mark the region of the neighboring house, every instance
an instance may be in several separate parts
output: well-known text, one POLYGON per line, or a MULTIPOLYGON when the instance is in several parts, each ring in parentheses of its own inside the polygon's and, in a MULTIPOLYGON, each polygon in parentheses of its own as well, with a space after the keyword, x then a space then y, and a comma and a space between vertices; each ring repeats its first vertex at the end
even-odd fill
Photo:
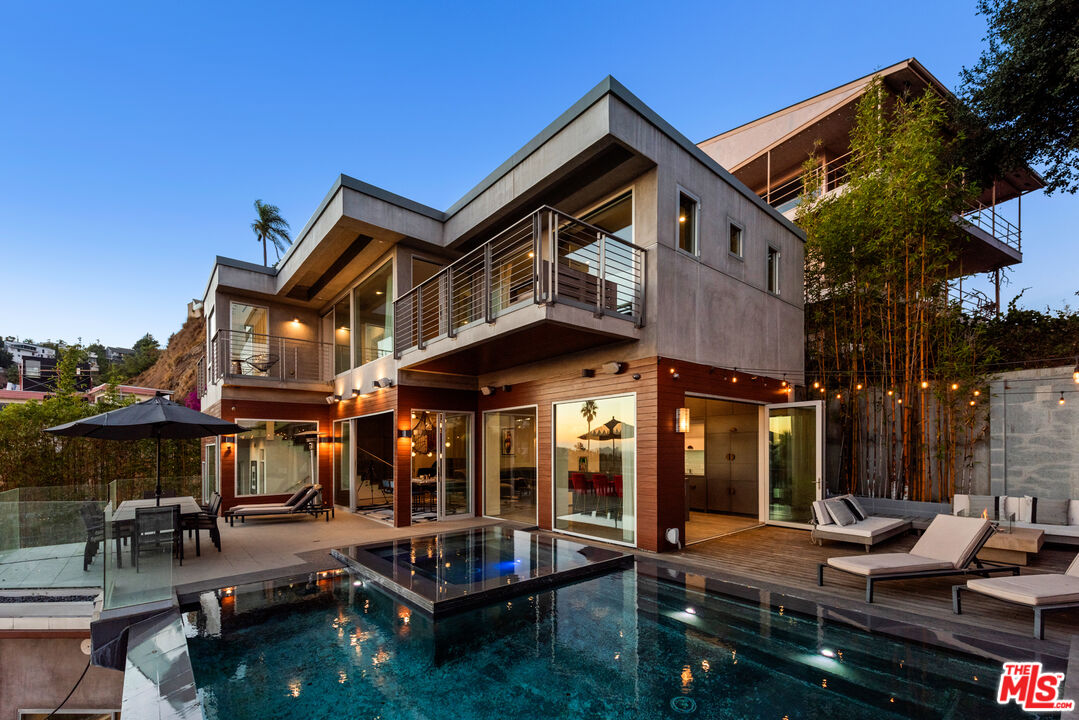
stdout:
MULTIPOLYGON (((163 389, 124 385, 116 385, 116 398, 121 401, 130 400, 138 402, 154 397, 159 394, 171 399, 172 391, 163 389)), ((109 396, 109 384, 99 384, 86 392, 86 399, 93 404, 104 402, 109 396)))
POLYGON ((38 391, 26 391, 20 390, 0 389, 0 409, 8 405, 17 404, 24 404, 31 401, 41 401, 48 397, 49 393, 38 391))
POLYGON ((12 355, 14 364, 19 364, 23 358, 27 357, 32 358, 56 358, 55 349, 37 344, 9 340, 3 341, 3 347, 12 355))
MULTIPOLYGON (((55 358, 25 357, 20 361, 20 383, 18 389, 26 391, 55 392, 58 373, 58 362, 55 358)), ((81 363, 76 368, 75 389, 80 392, 86 392, 92 386, 96 367, 90 363, 81 363)))
POLYGON ((105 348, 106 360, 112 363, 122 362, 128 357, 134 356, 135 352, 134 349, 114 347, 109 346, 105 348))
MULTIPOLYGON (((845 167, 850 155, 850 139, 856 104, 876 76, 890 97, 908 94, 916 96, 931 88, 948 103, 958 102, 954 96, 913 57, 698 143, 699 147, 786 216, 793 219, 800 200, 804 164, 811 156, 818 157, 824 193, 841 192, 846 180, 845 167)), ((1025 166, 1000 178, 983 192, 963 218, 968 241, 959 248, 952 275, 954 293, 969 310, 983 304, 961 285, 964 277, 988 273, 994 295, 987 302, 997 312, 1000 308, 1000 269, 1022 262, 1021 196, 1045 186, 1041 177, 1025 166)))
POLYGON ((225 506, 283 499, 303 482, 320 482, 325 500, 401 526, 436 518, 484 515, 653 550, 671 549, 709 512, 742 514, 776 523, 807 523, 820 474, 820 403, 785 404, 803 374, 803 234, 795 226, 611 77, 603 81, 445 212, 341 175, 275 268, 217 257, 203 297, 208 346, 197 377, 203 410, 251 428, 247 433, 206 442, 205 489, 220 488, 225 506), (701 481, 705 468, 719 468, 714 484, 701 481), (734 227, 741 240, 735 253, 728 242, 734 227))

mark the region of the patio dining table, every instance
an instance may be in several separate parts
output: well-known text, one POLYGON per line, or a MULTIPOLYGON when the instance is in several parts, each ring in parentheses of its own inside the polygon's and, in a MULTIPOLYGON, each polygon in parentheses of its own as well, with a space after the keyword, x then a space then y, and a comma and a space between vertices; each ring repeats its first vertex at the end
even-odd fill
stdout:
MULTIPOLYGON (((151 498, 149 499, 128 500, 120 503, 112 515, 111 521, 115 523, 134 522, 136 508, 157 507, 157 499, 151 498)), ((187 496, 183 497, 160 497, 160 506, 163 507, 175 505, 179 505, 181 516, 196 515, 202 512, 202 508, 193 497, 187 496)))

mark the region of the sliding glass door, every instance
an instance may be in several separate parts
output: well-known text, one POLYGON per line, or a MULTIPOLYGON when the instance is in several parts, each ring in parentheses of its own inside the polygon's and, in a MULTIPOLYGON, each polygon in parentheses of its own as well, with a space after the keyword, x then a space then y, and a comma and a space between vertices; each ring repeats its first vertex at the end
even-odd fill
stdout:
POLYGON ((484 414, 483 461, 484 514, 491 517, 531 524, 537 522, 536 487, 537 445, 537 408, 531 407, 493 411, 484 414))
POLYGON ((767 521, 773 524, 807 526, 811 523, 813 501, 821 498, 823 485, 823 402, 818 401, 766 405, 766 429, 765 458, 767 497, 767 521))
POLYGON ((472 514, 471 490, 472 484, 472 413, 461 412, 413 410, 411 415, 412 431, 412 519, 414 523, 472 514))

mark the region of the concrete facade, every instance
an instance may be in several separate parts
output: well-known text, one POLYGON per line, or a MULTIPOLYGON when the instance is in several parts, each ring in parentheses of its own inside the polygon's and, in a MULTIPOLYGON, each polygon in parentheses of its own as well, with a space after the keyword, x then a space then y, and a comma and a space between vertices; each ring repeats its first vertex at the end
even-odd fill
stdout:
POLYGON ((993 495, 1030 496, 1056 499, 1079 498, 1079 386, 1072 379, 1073 365, 1060 367, 1018 371, 1004 374, 991 384, 989 489, 993 495), (1059 401, 1062 396, 1066 400, 1062 406, 1059 401))
MULTIPOLYGON (((639 323, 557 301, 526 303, 487 322, 469 323, 454 336, 442 336, 338 374, 329 371, 316 382, 248 377, 208 381, 202 408, 222 416, 271 419, 273 408, 306 406, 304 417, 320 417, 319 467, 329 465, 332 420, 393 411, 398 431, 407 430, 411 409, 469 410, 474 413, 475 457, 481 457, 481 409, 513 407, 513 391, 500 392, 498 403, 480 402, 479 387, 526 385, 546 403, 588 397, 590 386, 633 395, 643 424, 637 437, 651 448, 681 446, 673 425, 673 405, 657 416, 658 364, 680 360, 700 370, 699 392, 719 392, 708 368, 738 370, 744 385, 722 391, 757 402, 786 399, 779 382, 801 383, 803 366, 802 232, 612 78, 603 81, 448 210, 440 211, 341 175, 276 268, 266 268, 224 258, 217 259, 203 298, 208 340, 228 328, 230 302, 268 307, 270 337, 318 342, 331 350, 334 339, 333 307, 385 262, 393 261, 394 294, 398 300, 414 287, 413 258, 447 265, 545 206, 577 218, 628 192, 632 198, 632 243, 643 256, 643 301, 639 323), (688 253, 678 248, 680 191, 698 199, 697 253, 688 253), (583 370, 623 362, 639 370, 605 383, 576 383, 583 370), (779 253, 779 292, 767 290, 768 248, 779 253), (483 365, 454 360, 470 352, 522 360, 483 365), (744 229, 742 258, 728 253, 729 223, 744 229), (390 392, 372 389, 380 377, 393 381, 390 392)), ((683 497, 669 498, 670 509, 656 508, 664 495, 681 486, 681 459, 666 457, 673 476, 657 479, 658 451, 637 449, 649 476, 638 476, 636 506, 652 525, 640 531, 645 547, 660 550, 662 529, 681 522, 683 497)), ((408 443, 397 442, 397 525, 408 524, 408 443)), ((231 460, 223 454, 216 463, 226 508, 233 504, 231 460)), ((482 515, 478 462, 472 467, 473 511, 482 515)), ((537 239, 536 269, 551 259, 550 246, 537 239)), ((541 495, 550 493, 550 477, 538 479, 541 495)), ((319 480, 328 490, 334 480, 328 471, 319 480)), ((550 474, 549 457, 536 465, 550 474)), ((662 401, 677 404, 677 391, 662 401)))
MULTIPOLYGON (((0 638, 0 718, 15 720, 19 710, 43 710, 47 713, 55 709, 78 680, 90 658, 79 649, 83 639, 75 637, 50 637, 47 632, 36 636, 18 637, 6 634, 0 638)), ((89 710, 107 711, 120 709, 123 689, 123 672, 91 666, 74 694, 64 707, 64 711, 89 710)))

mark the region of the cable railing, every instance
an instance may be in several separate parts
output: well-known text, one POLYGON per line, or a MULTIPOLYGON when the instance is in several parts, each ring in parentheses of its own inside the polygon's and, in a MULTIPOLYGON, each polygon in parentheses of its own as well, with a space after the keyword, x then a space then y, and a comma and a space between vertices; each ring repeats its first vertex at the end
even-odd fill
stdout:
POLYGON ((985 205, 979 202, 968 211, 962 214, 962 220, 969 224, 977 227, 1003 243, 1021 252, 1021 229, 1019 225, 1013 223, 996 210, 996 205, 985 205))
POLYGON ((545 206, 530 214, 398 298, 394 305, 395 357, 412 348, 423 349, 429 341, 442 337, 455 337, 459 331, 478 323, 493 323, 498 317, 529 304, 563 303, 589 309, 597 316, 611 316, 643 324, 645 250, 579 219, 545 206))
POLYGON ((209 356, 207 364, 207 382, 216 383, 228 378, 257 378, 286 382, 329 382, 333 376, 333 346, 327 343, 251 333, 244 331, 219 330, 213 337, 209 345, 209 356))

